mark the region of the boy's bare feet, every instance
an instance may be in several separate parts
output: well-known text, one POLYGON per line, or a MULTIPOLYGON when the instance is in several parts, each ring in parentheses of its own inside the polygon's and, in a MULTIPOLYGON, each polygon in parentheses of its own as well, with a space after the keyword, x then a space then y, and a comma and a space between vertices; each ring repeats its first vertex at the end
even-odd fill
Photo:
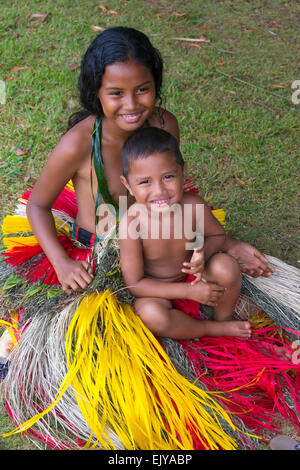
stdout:
POLYGON ((202 336, 210 336, 214 337, 223 336, 235 336, 244 338, 248 339, 251 335, 251 327, 249 322, 245 321, 209 321, 211 320, 205 321, 205 319, 202 323, 206 322, 205 329, 205 334, 202 336))

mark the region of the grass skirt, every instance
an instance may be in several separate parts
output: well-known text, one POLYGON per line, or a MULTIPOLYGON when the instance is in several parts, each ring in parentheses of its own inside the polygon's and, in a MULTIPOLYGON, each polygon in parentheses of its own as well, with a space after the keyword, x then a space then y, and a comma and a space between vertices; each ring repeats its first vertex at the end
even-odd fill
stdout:
MULTIPOLYGON (((119 268, 119 249, 115 241, 109 247, 99 243, 95 249, 81 245, 71 236, 71 228, 77 212, 75 193, 71 186, 67 186, 52 208, 60 241, 71 258, 90 260, 92 256, 95 264, 95 277, 84 293, 68 295, 61 290, 55 272, 32 233, 24 211, 30 190, 21 199, 15 214, 5 218, 2 226, 5 248, 0 266, 1 324, 7 328, 16 346, 11 353, 9 373, 2 383, 4 399, 15 427, 6 437, 17 432, 24 432, 39 446, 46 444, 58 449, 77 449, 86 448, 140 450, 242 449, 257 449, 261 447, 264 430, 279 431, 281 424, 288 420, 298 433, 300 429, 299 373, 300 366, 295 359, 293 346, 300 330, 298 326, 299 312, 281 302, 280 298, 274 298, 248 277, 244 276, 243 283, 245 290, 237 305, 237 315, 250 320, 254 331, 250 340, 223 337, 178 341, 155 337, 143 324, 132 308, 133 298, 124 286, 119 268), (262 310, 261 305, 253 303, 257 292, 268 308, 268 317, 262 310), (274 319, 269 312, 277 311, 274 319), (105 249, 109 254, 103 257, 105 249), (288 359, 283 352, 290 354, 288 359)), ((223 211, 216 211, 215 216, 223 219, 223 211)))

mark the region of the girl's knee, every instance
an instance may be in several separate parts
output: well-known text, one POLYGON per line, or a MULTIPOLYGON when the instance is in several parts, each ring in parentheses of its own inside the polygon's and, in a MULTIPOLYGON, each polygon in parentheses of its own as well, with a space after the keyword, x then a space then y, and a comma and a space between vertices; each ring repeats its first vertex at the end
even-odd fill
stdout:
POLYGON ((220 283, 228 285, 235 284, 241 280, 241 272, 240 267, 238 263, 234 258, 229 255, 225 253, 217 253, 210 259, 208 270, 211 275, 217 278, 220 283))

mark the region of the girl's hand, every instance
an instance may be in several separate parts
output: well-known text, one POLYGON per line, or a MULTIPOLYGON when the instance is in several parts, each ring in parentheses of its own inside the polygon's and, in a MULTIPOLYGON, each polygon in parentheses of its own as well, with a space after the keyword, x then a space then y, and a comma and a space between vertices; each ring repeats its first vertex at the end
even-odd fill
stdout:
POLYGON ((211 306, 216 307, 220 298, 225 292, 225 288, 217 284, 206 281, 204 278, 198 282, 194 285, 190 284, 190 288, 188 294, 188 298, 196 301, 202 304, 211 306))
POLYGON ((62 286, 63 291, 68 294, 79 291, 86 288, 92 281, 94 276, 92 268, 87 261, 77 260, 73 260, 69 258, 61 260, 59 264, 55 268, 58 279, 62 286))
POLYGON ((192 274, 195 276, 195 280, 192 281, 191 285, 194 285, 199 282, 202 278, 202 274, 204 270, 205 265, 204 248, 204 247, 200 248, 195 248, 192 256, 190 262, 184 262, 183 264, 184 268, 182 268, 182 272, 186 273, 187 274, 192 274))
POLYGON ((237 242, 231 247, 228 248, 226 252, 236 259, 240 266, 242 272, 255 278, 260 276, 267 277, 271 276, 275 269, 268 267, 268 260, 261 252, 251 245, 245 242, 237 242))

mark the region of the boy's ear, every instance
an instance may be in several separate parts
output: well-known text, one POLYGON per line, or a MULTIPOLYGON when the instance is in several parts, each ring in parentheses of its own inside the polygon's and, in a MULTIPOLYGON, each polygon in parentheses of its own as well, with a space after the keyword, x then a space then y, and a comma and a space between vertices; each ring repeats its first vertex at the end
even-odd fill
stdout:
POLYGON ((130 186, 128 182, 124 176, 122 175, 121 174, 120 179, 121 181, 126 188, 133 197, 133 194, 130 186))

